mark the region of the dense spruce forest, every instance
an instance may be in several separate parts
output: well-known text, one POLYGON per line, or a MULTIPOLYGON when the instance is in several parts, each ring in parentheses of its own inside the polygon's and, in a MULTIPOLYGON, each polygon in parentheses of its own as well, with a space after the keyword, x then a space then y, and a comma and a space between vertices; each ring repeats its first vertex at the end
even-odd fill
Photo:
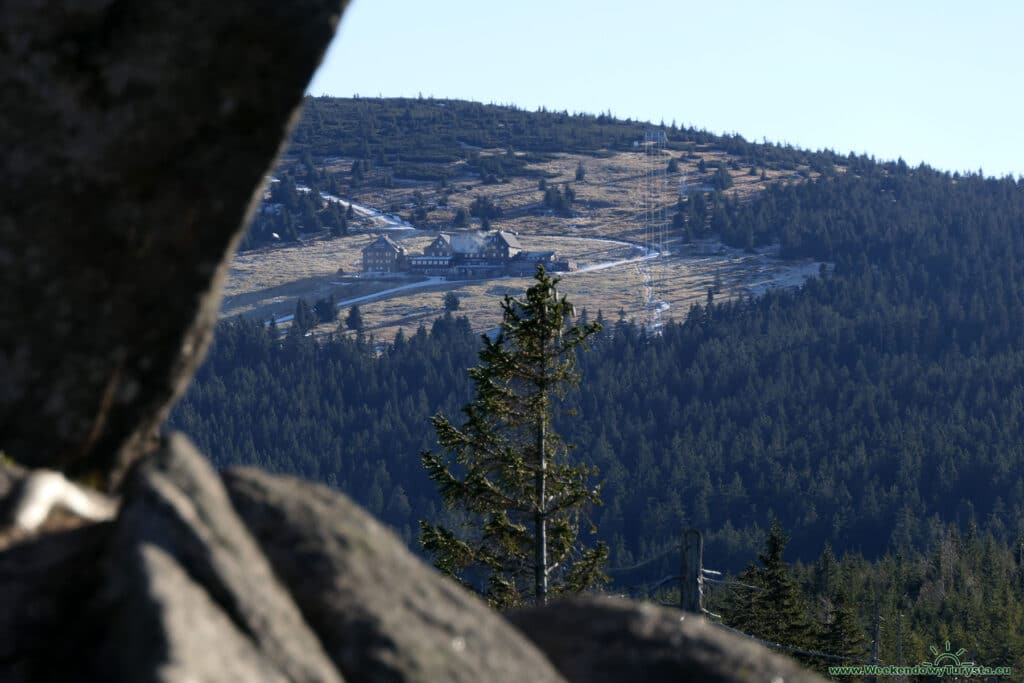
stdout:
POLYGON ((877 624, 878 658, 882 664, 911 666, 935 659, 930 646, 942 652, 947 641, 968 651, 967 658, 984 667, 1010 667, 1019 672, 1024 666, 1024 575, 1019 548, 1012 552, 988 534, 981 535, 972 523, 963 534, 952 527, 937 529, 928 551, 892 551, 872 562, 857 553, 838 558, 828 544, 813 562, 792 564, 785 561, 787 537, 781 528, 773 525, 756 562, 752 562, 729 587, 711 582, 706 602, 722 617, 722 623, 768 642, 785 644, 787 653, 825 674, 829 666, 869 662, 877 624))
MULTIPOLYGON (((783 256, 809 256, 836 264, 797 291, 774 291, 757 298, 696 306, 654 332, 606 312, 580 312, 605 326, 581 360, 582 386, 568 395, 558 426, 580 458, 601 468, 603 506, 591 514, 608 545, 615 586, 621 590, 677 572, 679 530, 693 525, 706 531, 705 563, 737 573, 764 551, 773 518, 790 534, 786 570, 808 625, 802 643, 821 646, 828 605, 853 604, 851 618, 867 639, 872 604, 879 602, 891 630, 897 610, 907 615, 905 636, 922 648, 942 635, 994 661, 1009 662, 1024 650, 1024 581, 1019 550, 1024 526, 1024 182, 851 157, 794 152, 806 156, 821 174, 812 181, 777 185, 742 205, 725 196, 711 202, 710 228, 734 246, 780 243, 783 256)), ((193 436, 218 466, 247 463, 323 481, 352 495, 414 545, 418 519, 444 519, 436 493, 420 465, 419 451, 434 445, 428 418, 440 410, 452 417, 471 396, 466 369, 475 364, 478 341, 466 320, 450 315, 389 341, 339 335, 320 342, 242 319, 223 323, 208 361, 169 422, 193 436)), ((453 103, 393 107, 387 117, 373 101, 314 101, 295 139, 316 155, 353 154, 349 146, 373 139, 367 116, 397 127, 378 147, 415 129, 425 155, 442 153, 430 121, 465 116, 465 128, 441 139, 495 147, 515 138, 517 147, 590 149, 635 138, 628 122, 453 103)), ((784 155, 785 149, 714 138, 715 143, 748 155, 784 155)), ((744 607, 722 598, 727 617, 754 633, 760 626, 741 622, 744 607)), ((783 575, 748 568, 744 577, 755 584, 783 575)))
MULTIPOLYGON (((625 321, 612 322, 582 361, 584 385, 568 402, 578 414, 561 425, 569 440, 604 472, 606 506, 596 513, 618 566, 640 561, 668 546, 684 523, 705 528, 730 559, 750 554, 774 513, 794 535, 794 550, 802 557, 830 541, 838 552, 853 548, 874 557, 888 548, 924 546, 934 519, 965 525, 971 519, 1006 543, 1024 532, 1024 479, 1021 432, 1024 415, 1024 267, 1024 193, 1019 183, 866 162, 810 183, 775 188, 747 206, 721 208, 729 227, 771 225, 786 251, 832 260, 836 269, 795 293, 772 293, 757 299, 699 306, 655 335, 625 321)), ((419 470, 417 452, 429 444, 428 417, 440 409, 451 415, 468 399, 465 369, 474 363, 476 340, 465 320, 440 320, 433 327, 393 341, 379 358, 374 345, 341 338, 322 344, 298 337, 277 345, 259 323, 231 323, 222 330, 210 359, 172 421, 196 437, 219 464, 250 462, 327 481, 352 492, 398 529, 412 529, 417 518, 430 513, 434 494, 419 470)))

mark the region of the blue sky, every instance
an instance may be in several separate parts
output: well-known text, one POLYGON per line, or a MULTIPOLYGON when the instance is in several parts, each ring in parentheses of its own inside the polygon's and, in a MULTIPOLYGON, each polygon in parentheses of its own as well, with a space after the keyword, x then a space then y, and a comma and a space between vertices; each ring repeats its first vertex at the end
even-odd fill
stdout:
POLYGON ((618 117, 688 125, 815 149, 826 147, 916 163, 923 161, 946 170, 984 170, 986 175, 1024 174, 1024 2, 815 1, 707 2, 523 0, 499 3, 476 0, 353 0, 324 62, 310 86, 311 95, 436 96, 591 113, 611 110, 618 117))

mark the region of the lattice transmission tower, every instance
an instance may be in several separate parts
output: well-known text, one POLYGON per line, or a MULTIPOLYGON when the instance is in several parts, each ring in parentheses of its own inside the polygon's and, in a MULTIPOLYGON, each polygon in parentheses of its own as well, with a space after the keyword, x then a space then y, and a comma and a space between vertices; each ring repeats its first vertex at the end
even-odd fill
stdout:
POLYGON ((660 327, 662 314, 669 306, 662 298, 666 284, 667 268, 666 263, 669 220, 666 200, 667 188, 667 156, 666 152, 667 136, 663 129, 652 129, 645 132, 643 145, 645 157, 643 202, 644 208, 644 241, 649 255, 644 261, 645 289, 644 306, 648 313, 652 329, 660 327))

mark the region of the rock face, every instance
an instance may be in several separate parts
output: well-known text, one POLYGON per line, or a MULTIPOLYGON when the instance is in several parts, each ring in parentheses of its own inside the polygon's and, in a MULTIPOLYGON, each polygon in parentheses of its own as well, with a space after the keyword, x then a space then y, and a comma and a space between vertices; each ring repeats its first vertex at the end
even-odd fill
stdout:
POLYGON ((226 472, 225 481, 231 500, 324 645, 326 651, 350 683, 393 682, 410 683, 500 681, 504 683, 542 683, 562 680, 544 656, 484 603, 412 556, 395 535, 340 493, 295 479, 271 476, 251 468, 226 472))
POLYGON ((340 494, 319 486, 244 469, 227 475, 230 500, 221 479, 183 436, 170 436, 160 449, 140 462, 125 481, 123 503, 117 521, 38 537, 0 554, 0 681, 60 680, 382 682, 484 681, 560 683, 564 680, 538 649, 481 601, 414 558, 391 532, 340 494))
POLYGON ((382 682, 405 683, 497 681, 515 683, 747 682, 817 683, 821 679, 762 647, 675 611, 623 600, 590 597, 512 613, 505 618, 413 556, 392 533, 341 494, 318 485, 248 469, 232 470, 220 477, 183 436, 169 436, 157 451, 139 462, 126 479, 117 520, 37 535, 0 552, 0 679, 14 683, 52 680, 382 682))
POLYGON ((90 597, 98 592, 101 581, 101 570, 111 529, 111 522, 49 533, 0 552, 0 681, 7 683, 26 683, 34 681, 92 680, 89 675, 82 675, 82 662, 77 657, 95 643, 101 630, 86 609, 90 597))
POLYGON ((0 553, 0 680, 9 681, 284 681, 339 683, 343 680, 232 508, 217 474, 183 437, 174 436, 135 469, 126 485, 124 502, 117 520, 39 536, 0 553))
POLYGON ((132 472, 108 551, 111 561, 103 592, 105 600, 97 606, 110 633, 95 662, 103 680, 131 680, 143 673, 155 680, 185 680, 187 674, 201 680, 236 680, 334 682, 341 680, 322 647, 231 506, 219 477, 184 437, 175 435, 156 453, 145 458, 132 472))
POLYGON ((745 682, 824 683, 824 679, 801 668, 795 661, 772 653, 760 645, 728 633, 692 615, 652 605, 605 597, 586 597, 538 608, 521 610, 508 615, 509 619, 540 647, 563 675, 572 683, 628 683, 635 680, 653 683, 737 683, 745 682))
POLYGON ((115 480, 122 464, 138 456, 202 357, 217 311, 225 257, 242 225, 248 205, 287 130, 291 116, 331 36, 340 13, 341 0, 226 0, 86 1, 34 0, 0 4, 0 176, 4 179, 0 209, 0 429, 0 450, 20 462, 115 480))

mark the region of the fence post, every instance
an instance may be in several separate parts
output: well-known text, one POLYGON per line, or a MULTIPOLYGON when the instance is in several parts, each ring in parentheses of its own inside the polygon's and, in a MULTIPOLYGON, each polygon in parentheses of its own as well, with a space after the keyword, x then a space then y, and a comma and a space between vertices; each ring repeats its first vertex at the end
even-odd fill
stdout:
MULTIPOLYGON (((873 626, 873 635, 871 653, 871 662, 874 666, 879 664, 879 655, 880 623, 881 619, 879 611, 879 605, 877 595, 874 603, 873 626)), ((878 675, 872 676, 872 683, 878 683, 878 675)))
MULTIPOLYGON (((903 615, 901 610, 898 614, 897 631, 897 666, 903 667, 902 644, 902 631, 903 615)), ((902 683, 907 679, 901 674, 898 679, 902 683)))
POLYGON ((681 609, 698 614, 703 614, 702 593, 703 538, 699 530, 691 528, 684 532, 682 548, 681 597, 681 609))

